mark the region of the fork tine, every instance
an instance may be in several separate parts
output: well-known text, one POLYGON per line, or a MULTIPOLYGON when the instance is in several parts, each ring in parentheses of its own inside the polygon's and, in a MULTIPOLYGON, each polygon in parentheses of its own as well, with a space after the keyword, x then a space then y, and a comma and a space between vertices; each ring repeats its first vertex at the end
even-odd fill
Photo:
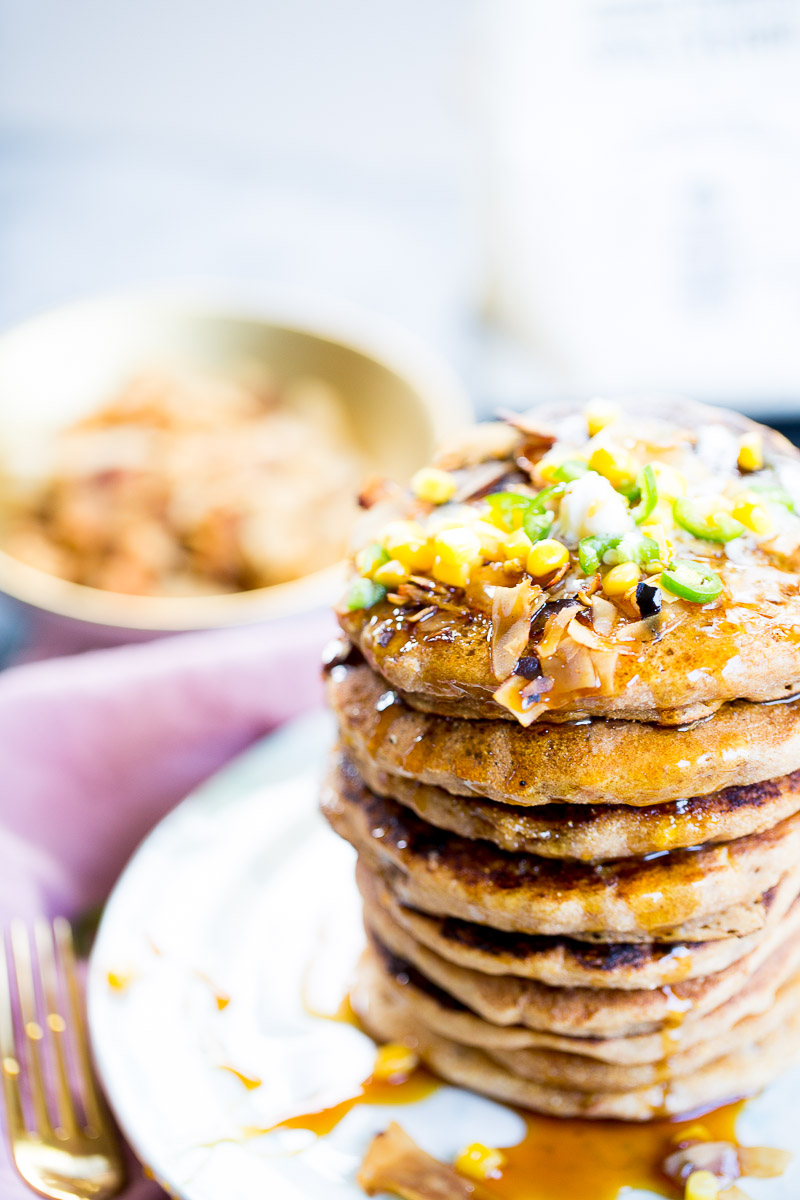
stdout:
POLYGON ((35 921, 33 929, 40 983, 45 1006, 44 1038, 54 1069, 54 1087, 58 1117, 61 1129, 68 1137, 77 1132, 78 1122, 74 1102, 69 1086, 64 1041, 67 1024, 62 1012, 63 1008, 59 994, 52 928, 46 920, 40 918, 35 921))
POLYGON ((77 976, 71 926, 66 919, 58 917, 53 922, 57 959, 64 978, 71 1020, 67 1022, 71 1030, 82 1085, 84 1106, 88 1125, 97 1137, 108 1122, 105 1105, 97 1087, 89 1049, 84 1016, 77 976))
POLYGON ((27 928, 23 922, 15 920, 10 925, 11 947, 15 970, 18 999, 24 1037, 25 1054, 29 1067, 29 1089, 37 1130, 40 1136, 52 1136, 53 1131, 47 1107, 42 1065, 41 1044, 43 1036, 42 1026, 37 1019, 37 1009, 32 970, 30 942, 27 928))
POLYGON ((25 1132, 25 1120, 22 1107, 19 1083, 20 1065, 16 1052, 10 984, 9 968, 3 935, 0 930, 0 1068, 2 1072, 3 1088, 7 1117, 8 1136, 12 1140, 25 1132))

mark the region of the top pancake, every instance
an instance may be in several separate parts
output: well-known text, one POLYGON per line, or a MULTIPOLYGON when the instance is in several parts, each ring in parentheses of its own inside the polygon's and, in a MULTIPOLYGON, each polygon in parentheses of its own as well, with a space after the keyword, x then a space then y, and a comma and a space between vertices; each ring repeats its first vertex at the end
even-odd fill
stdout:
MULTIPOLYGON (((522 431, 506 425, 504 445, 495 428, 473 434, 467 450, 444 457, 458 490, 459 505, 398 501, 386 517, 402 515, 421 523, 428 540, 412 565, 413 580, 384 595, 381 588, 367 589, 368 607, 351 592, 340 612, 340 623, 373 667, 414 706, 448 715, 548 721, 600 716, 675 725, 706 717, 728 700, 776 700, 800 691, 800 519, 789 510, 800 467, 796 451, 779 436, 732 413, 693 406, 668 420, 644 420, 630 411, 589 439, 585 419, 575 410, 542 411, 521 421, 522 431), (495 518, 484 496, 510 490, 541 508, 553 536, 572 552, 566 573, 535 574, 526 550, 473 549, 475 522, 495 518), (614 556, 629 550, 603 549, 598 572, 589 577, 576 562, 580 539, 624 536, 642 560, 661 612, 648 616, 635 591, 598 602, 614 556), (627 462, 634 473, 648 465, 680 471, 680 483, 659 480, 659 504, 640 528, 613 483, 615 468, 602 466, 610 456, 612 463, 627 462), (678 560, 715 573, 721 582, 721 594, 705 602, 695 586, 692 599, 674 597, 665 581, 678 560), (441 526, 458 524, 472 558, 463 588, 442 557, 441 526), (562 484, 562 495, 536 500, 558 469, 559 457, 597 464, 582 477, 562 484), (672 490, 694 506, 693 527, 730 538, 726 543, 697 536, 675 520, 672 490), (764 469, 745 474, 736 463, 745 436, 759 437, 764 469), (741 533, 731 539, 730 511, 751 519, 747 504, 756 505, 761 533, 740 524, 741 533), (569 624, 561 628, 553 602, 575 601, 569 624), (656 558, 641 549, 642 528, 662 545, 656 558), (425 553, 440 556, 425 568, 425 553)), ((375 522, 370 542, 387 542, 384 526, 375 522)), ((513 517, 507 517, 506 538, 513 537, 513 517)))

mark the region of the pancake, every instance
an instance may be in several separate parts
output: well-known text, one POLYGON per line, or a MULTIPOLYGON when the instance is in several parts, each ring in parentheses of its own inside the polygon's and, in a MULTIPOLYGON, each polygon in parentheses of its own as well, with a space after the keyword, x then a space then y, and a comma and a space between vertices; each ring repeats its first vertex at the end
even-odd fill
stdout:
POLYGON ((643 857, 657 852, 731 841, 772 828, 800 810, 800 771, 764 783, 732 788, 706 796, 641 808, 628 806, 553 804, 533 808, 503 804, 478 797, 454 796, 446 790, 380 771, 370 759, 362 759, 347 748, 343 752, 372 792, 395 800, 432 825, 470 839, 483 839, 514 853, 597 862, 626 857, 643 857))
POLYGON ((419 942, 450 962, 490 975, 513 975, 557 987, 582 987, 636 989, 662 987, 712 974, 722 970, 749 954, 786 914, 796 900, 798 880, 793 874, 778 886, 764 929, 754 934, 698 943, 647 943, 593 944, 572 939, 509 933, 453 918, 437 917, 406 907, 396 898, 386 880, 359 861, 356 874, 368 923, 378 908, 419 942))
MULTIPOLYGON (((621 655, 615 667, 612 695, 584 693, 547 712, 547 721, 574 720, 602 717, 678 726, 709 717, 728 701, 743 700, 758 702, 783 700, 800 692, 800 640, 794 635, 800 624, 800 576, 793 574, 772 580, 772 588, 764 589, 763 568, 751 572, 730 566, 723 573, 742 594, 760 593, 753 608, 737 603, 692 611, 694 606, 677 602, 680 620, 659 638, 641 644, 635 653, 621 655), (744 577, 737 587, 733 580, 739 573, 744 577)), ((493 698, 500 684, 491 669, 490 650, 493 628, 490 614, 478 612, 446 612, 446 620, 435 626, 431 620, 409 624, 407 611, 386 600, 370 609, 340 614, 341 627, 372 668, 413 707, 446 716, 515 720, 515 715, 493 698)), ((520 657, 535 657, 535 645, 531 642, 520 657)))
MULTIPOLYGON (((350 589, 338 613, 342 628, 370 665, 415 706, 449 715, 533 721, 601 716, 674 725, 707 717, 728 700, 772 701, 800 691, 800 574, 800 522, 791 510, 798 493, 798 453, 791 444, 755 424, 745 428, 760 443, 757 454, 738 461, 744 427, 737 415, 693 405, 655 420, 637 405, 629 405, 614 424, 589 437, 587 414, 565 405, 518 418, 488 493, 505 493, 516 508, 488 503, 485 475, 469 477, 480 451, 481 427, 471 435, 468 460, 452 454, 444 483, 457 502, 447 504, 423 489, 387 510, 382 524, 375 513, 363 541, 399 565, 383 587, 379 556, 354 566, 355 594, 350 589), (656 598, 617 604, 614 588, 602 613, 585 591, 594 575, 600 587, 627 536, 622 561, 648 564, 656 598), (530 537, 555 536, 565 556, 561 567, 537 570, 527 535, 516 549, 512 533, 533 516, 530 537), (628 496, 647 465, 652 472, 652 501, 641 517, 628 496), (399 514, 416 522, 417 550, 393 539, 391 526, 399 514), (499 688, 514 681, 517 665, 527 663, 520 682, 540 680, 516 705, 499 688), (569 600, 582 621, 558 632, 544 622, 569 600), (714 573, 709 587, 690 565, 687 585, 669 586, 674 563, 694 564, 714 573), (578 475, 554 484, 562 461, 579 461, 578 475), (594 538, 605 538, 590 565, 577 552, 594 538), (642 528, 654 542, 645 554, 641 544, 642 528), (753 502, 759 515, 756 526, 748 522, 753 502)), ((493 436, 485 458, 496 459, 498 448, 493 436)))
MULTIPOLYGON (((479 796, 514 805, 548 805, 554 802, 647 806, 676 801, 769 780, 800 769, 800 701, 777 705, 727 704, 705 722, 684 730, 620 721, 595 721, 580 726, 537 723, 526 729, 516 723, 483 720, 443 719, 409 708, 387 684, 344 646, 327 673, 327 697, 338 721, 341 740, 359 764, 370 762, 372 769, 437 787, 459 796, 479 796)), ((753 792, 745 805, 750 810, 760 802, 753 792)), ((770 783, 761 803, 772 800, 770 783)), ((728 805, 725 823, 734 819, 728 805)))
POLYGON ((367 789, 346 759, 336 755, 322 798, 323 811, 335 830, 353 845, 371 866, 392 871, 393 889, 404 903, 436 915, 452 916, 502 929, 530 933, 601 938, 606 941, 704 940, 683 937, 688 926, 704 928, 708 939, 752 932, 751 921, 760 929, 767 919, 768 905, 763 898, 800 861, 800 813, 768 831, 722 845, 665 853, 646 860, 619 860, 597 866, 504 852, 485 841, 471 841, 435 828, 388 798, 378 797, 367 789))
POLYGON ((753 1094, 787 1068, 800 1052, 800 1009, 792 1008, 782 1023, 758 1041, 729 1053, 697 1070, 668 1081, 624 1091, 581 1091, 575 1088, 560 1088, 535 1082, 505 1068, 484 1051, 460 1043, 430 1030, 400 1002, 396 995, 358 986, 353 992, 353 1006, 366 1031, 380 1042, 403 1042, 413 1046, 429 1067, 448 1081, 502 1101, 556 1116, 606 1118, 638 1121, 683 1114, 753 1094))
POLYGON ((800 976, 796 972, 775 992, 771 1003, 764 1010, 737 1021, 722 1033, 697 1039, 691 1047, 678 1049, 653 1062, 637 1064, 620 1063, 611 1052, 604 1058, 588 1056, 579 1051, 545 1048, 525 1043, 522 1039, 527 1031, 494 1026, 468 1011, 437 990, 432 991, 412 967, 375 944, 367 949, 359 967, 355 990, 361 993, 360 1007, 369 1007, 370 995, 387 996, 406 1011, 410 1019, 438 1034, 486 1051, 497 1063, 521 1077, 552 1086, 575 1088, 582 1091, 618 1091, 644 1087, 692 1073, 720 1057, 758 1041, 777 1028, 800 1007, 800 976))
MULTIPOLYGON (((369 933, 398 958, 410 963, 430 982, 489 1023, 505 1026, 524 1026, 529 1029, 581 1038, 626 1038, 668 1031, 673 1049, 688 1042, 700 1019, 736 998, 739 1018, 758 1010, 800 965, 800 905, 751 952, 719 973, 657 989, 557 988, 511 976, 490 976, 450 963, 419 943, 382 913, 369 913, 369 933)), ((664 1042, 655 1058, 664 1057, 664 1042)))

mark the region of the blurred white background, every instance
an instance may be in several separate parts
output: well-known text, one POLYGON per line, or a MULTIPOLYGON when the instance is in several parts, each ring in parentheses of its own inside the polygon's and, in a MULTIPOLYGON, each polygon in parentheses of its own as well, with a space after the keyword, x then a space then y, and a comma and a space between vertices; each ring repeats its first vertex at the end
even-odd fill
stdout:
POLYGON ((464 0, 375 4, 365 0, 293 0, 291 5, 259 0, 0 0, 0 321, 6 322, 82 293, 144 282, 214 276, 239 279, 272 289, 276 283, 323 291, 381 309, 415 328, 446 350, 452 347, 469 298, 470 239, 466 231, 463 140, 464 0))
POLYGON ((0 0, 0 324, 84 293, 162 280, 237 279, 256 292, 282 285, 338 296, 399 318, 451 359, 483 411, 496 402, 523 402, 538 394, 648 388, 682 390, 790 419, 800 410, 800 222, 800 0, 458 0, 292 0, 0 0))

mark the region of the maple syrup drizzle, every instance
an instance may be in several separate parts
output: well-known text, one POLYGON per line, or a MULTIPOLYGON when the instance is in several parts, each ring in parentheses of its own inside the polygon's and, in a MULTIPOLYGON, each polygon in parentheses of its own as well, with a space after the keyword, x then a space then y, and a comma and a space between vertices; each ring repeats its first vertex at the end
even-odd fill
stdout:
POLYGON ((239 1080, 247 1090, 254 1090, 262 1086, 262 1080, 258 1078, 248 1076, 232 1066, 226 1065, 221 1065, 220 1069, 229 1073, 239 1080))
POLYGON ((309 998, 310 985, 308 968, 304 975, 301 986, 301 1004, 306 1015, 319 1019, 353 1026, 361 1030, 360 1024, 352 1006, 349 993, 346 993, 336 1010, 332 1012, 324 1011, 316 1008, 309 998))
POLYGON ((663 1060, 662 1065, 666 1073, 668 1069, 668 1059, 680 1049, 679 1045, 683 1023, 692 1009, 692 1002, 677 995, 671 986, 665 985, 660 989, 667 999, 667 1011, 661 1031, 663 1060))
MULTIPOLYGON (((525 1134, 519 1143, 502 1149, 507 1161, 499 1178, 483 1182, 475 1188, 477 1196, 499 1200, 616 1200, 623 1187, 648 1189, 670 1199, 682 1194, 663 1176, 660 1166, 679 1141, 681 1132, 700 1123, 713 1141, 736 1143, 735 1126, 744 1102, 740 1101, 701 1115, 678 1120, 668 1119, 642 1123, 555 1118, 517 1110, 525 1125, 525 1134)), ((385 1105, 413 1104, 429 1096, 441 1083, 422 1066, 399 1084, 365 1081, 359 1093, 332 1106, 313 1112, 294 1116, 265 1129, 247 1130, 253 1136, 281 1129, 305 1129, 320 1137, 330 1133, 355 1106, 368 1104, 385 1105)))
POLYGON ((230 1003, 231 998, 226 992, 219 988, 209 976, 200 970, 196 970, 192 973, 210 989, 218 1011, 224 1011, 230 1003))
MULTIPOLYGON (((737 1144, 736 1123, 746 1101, 740 1100, 706 1112, 699 1111, 681 1119, 665 1118, 646 1123, 550 1117, 515 1108, 526 1129, 520 1142, 501 1148, 507 1160, 499 1177, 474 1184, 475 1200, 617 1200, 623 1188, 647 1189, 670 1200, 683 1195, 663 1174, 660 1166, 680 1141, 681 1132, 701 1124, 710 1140, 737 1144)), ((443 1083, 422 1064, 404 1079, 392 1082, 364 1080, 356 1094, 325 1108, 294 1115, 266 1128, 247 1127, 245 1137, 261 1136, 282 1129, 302 1129, 321 1137, 331 1133, 354 1108, 363 1105, 411 1105, 427 1098, 443 1083)), ((665 1043, 675 1037, 689 1006, 665 986, 669 1011, 663 1035, 665 1043)), ((309 1015, 362 1028, 347 993, 335 1013, 313 1011, 303 1002, 309 1015)))
POLYGON ((622 1187, 648 1189, 664 1197, 677 1197, 682 1194, 661 1173, 661 1164, 679 1139, 681 1131, 699 1123, 703 1125, 713 1140, 736 1143, 735 1125, 744 1102, 737 1102, 692 1119, 634 1123, 564 1119, 519 1112, 526 1125, 525 1136, 516 1146, 502 1148, 507 1160, 499 1179, 486 1181, 481 1186, 486 1195, 501 1200, 616 1200, 622 1187))
MULTIPOLYGON (((736 1123, 745 1101, 738 1101, 700 1115, 694 1114, 679 1121, 673 1118, 641 1123, 549 1117, 515 1109, 525 1125, 525 1134, 519 1143, 502 1149, 507 1161, 498 1179, 484 1181, 474 1189, 477 1200, 616 1200, 623 1187, 647 1189, 669 1199, 682 1194, 663 1176, 660 1166, 688 1128, 701 1123, 711 1140, 736 1143, 736 1123)), ((442 1083, 422 1065, 404 1080, 395 1083, 366 1080, 356 1094, 326 1108, 290 1117, 265 1129, 248 1129, 249 1136, 258 1136, 280 1129, 304 1129, 320 1137, 330 1133, 357 1105, 411 1105, 434 1093, 442 1083)), ((313 1015, 361 1027, 347 995, 336 1013, 313 1015)), ((684 1003, 667 988, 673 1022, 668 1018, 667 1027, 678 1028, 686 1010, 684 1003)))
POLYGON ((304 1129, 320 1136, 330 1133, 353 1108, 362 1105, 403 1105, 417 1103, 436 1091, 441 1082, 424 1067, 418 1067, 406 1078, 397 1082, 374 1081, 371 1076, 361 1084, 358 1093, 332 1106, 312 1112, 291 1117, 265 1129, 249 1132, 263 1134, 280 1129, 304 1129))

